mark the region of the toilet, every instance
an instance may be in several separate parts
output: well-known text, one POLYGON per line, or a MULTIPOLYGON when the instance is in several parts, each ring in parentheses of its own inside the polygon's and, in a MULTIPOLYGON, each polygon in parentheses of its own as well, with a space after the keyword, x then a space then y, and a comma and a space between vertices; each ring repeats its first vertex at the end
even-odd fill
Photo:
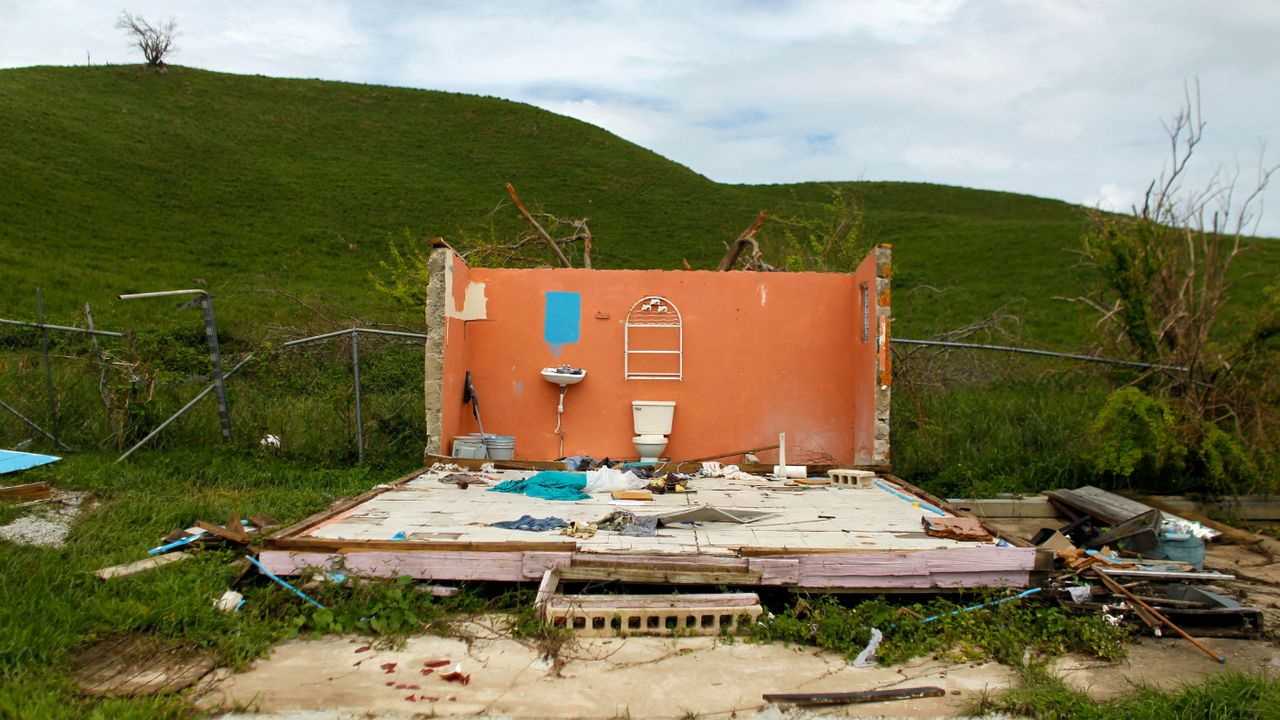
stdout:
POLYGON ((633 441, 637 454, 642 462, 655 462, 660 459, 668 441, 667 435, 671 433, 675 405, 674 401, 633 401, 633 427, 636 434, 633 441))

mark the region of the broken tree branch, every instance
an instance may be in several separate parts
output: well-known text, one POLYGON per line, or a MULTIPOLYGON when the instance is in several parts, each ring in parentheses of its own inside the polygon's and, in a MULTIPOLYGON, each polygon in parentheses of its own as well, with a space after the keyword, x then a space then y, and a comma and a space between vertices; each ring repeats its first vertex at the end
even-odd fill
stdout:
POLYGON ((738 261, 739 257, 748 244, 753 247, 752 259, 754 264, 759 262, 760 253, 758 243, 755 239, 768 216, 766 212, 761 210, 752 224, 735 241, 717 267, 717 271, 727 271, 733 268, 738 261))
POLYGON ((573 267, 570 261, 560 248, 559 245, 526 209, 519 198, 514 187, 511 183, 507 183, 506 188, 516 207, 531 225, 535 228, 538 233, 552 249, 561 263, 563 267, 569 268, 573 267))

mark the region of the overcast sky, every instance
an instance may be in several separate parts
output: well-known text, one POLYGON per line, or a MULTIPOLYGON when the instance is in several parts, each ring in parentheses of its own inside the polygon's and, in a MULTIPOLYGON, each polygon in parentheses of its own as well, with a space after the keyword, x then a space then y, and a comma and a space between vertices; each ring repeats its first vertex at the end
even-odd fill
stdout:
MULTIPOLYGON (((1186 82, 1199 80, 1207 131, 1197 164, 1199 183, 1221 168, 1251 187, 1266 141, 1271 165, 1280 158, 1280 1, 1186 0, 1044 0, 1040 2, 991 0, 598 1, 220 0, 216 2, 129 0, 127 8, 150 19, 174 17, 181 29, 175 63, 220 71, 367 82, 491 95, 529 103, 598 125, 719 181, 756 183, 852 179, 924 181, 1019 192, 1126 209, 1168 161, 1163 122, 1180 106, 1186 82)), ((0 66, 137 62, 139 58, 112 24, 121 7, 102 0, 0 0, 0 66)), ((1280 190, 1272 189, 1261 231, 1280 237, 1280 190)))

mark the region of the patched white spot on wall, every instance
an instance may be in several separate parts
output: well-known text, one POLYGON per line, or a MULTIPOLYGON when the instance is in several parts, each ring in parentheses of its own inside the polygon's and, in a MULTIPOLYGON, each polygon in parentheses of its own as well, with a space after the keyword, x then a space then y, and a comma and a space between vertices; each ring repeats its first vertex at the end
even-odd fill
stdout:
POLYGON ((524 383, 520 380, 513 380, 513 392, 517 397, 522 396, 524 388, 524 383))
POLYGON ((767 288, 763 282, 761 282, 758 287, 759 291, 760 303, 761 307, 765 307, 767 303, 767 288))
POLYGON ((482 320, 487 318, 487 300, 485 283, 474 281, 469 282, 465 291, 462 307, 457 308, 450 288, 446 288, 448 302, 446 310, 446 315, 451 318, 463 320, 482 320))

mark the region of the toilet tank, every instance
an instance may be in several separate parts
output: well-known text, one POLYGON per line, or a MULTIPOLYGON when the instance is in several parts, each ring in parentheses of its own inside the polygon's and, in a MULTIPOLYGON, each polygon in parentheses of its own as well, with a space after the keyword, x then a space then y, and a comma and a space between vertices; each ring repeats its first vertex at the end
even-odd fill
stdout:
POLYGON ((675 403, 671 401, 632 401, 634 430, 637 435, 666 435, 671 434, 675 403))

